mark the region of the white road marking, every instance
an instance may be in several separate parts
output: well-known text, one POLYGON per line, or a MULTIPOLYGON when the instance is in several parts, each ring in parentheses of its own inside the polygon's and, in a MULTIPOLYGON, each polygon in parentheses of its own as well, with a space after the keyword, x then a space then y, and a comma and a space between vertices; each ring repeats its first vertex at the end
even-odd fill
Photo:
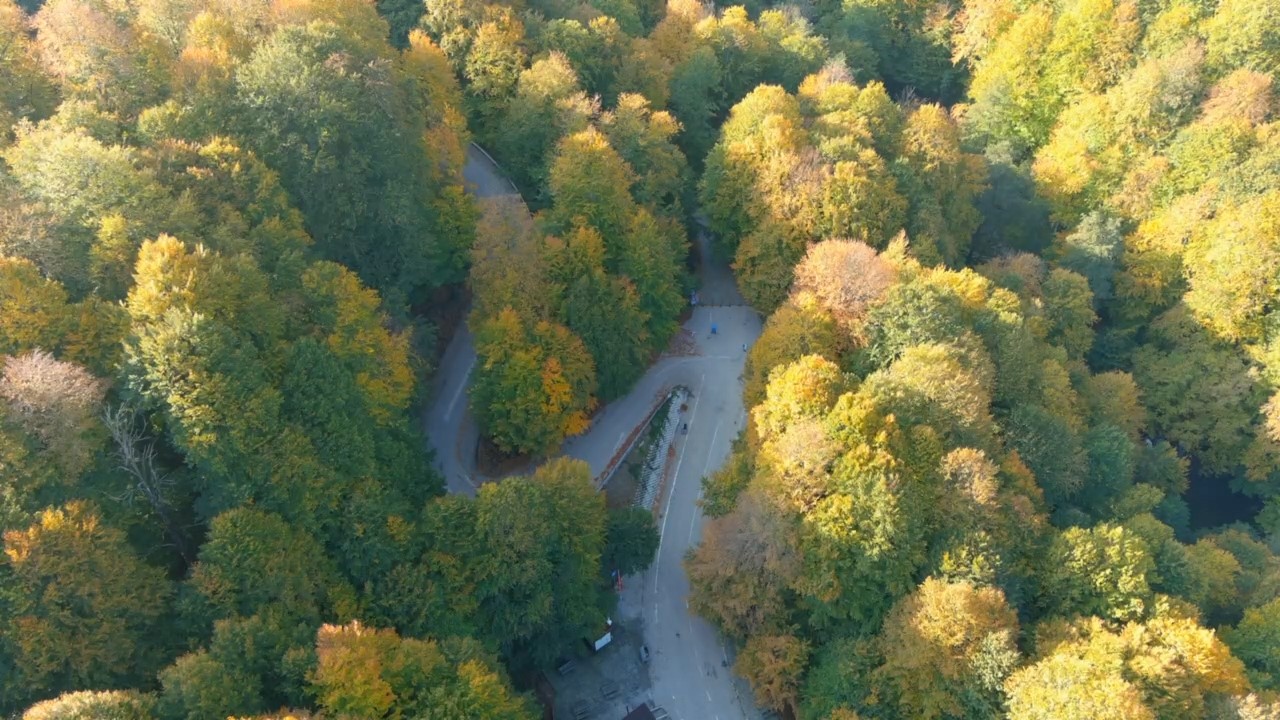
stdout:
POLYGON ((707 697, 708 701, 708 702, 712 702, 712 699, 708 690, 703 689, 707 697))
POLYGON ((621 432, 617 441, 615 444, 614 449, 615 454, 622 444, 625 439, 626 435, 626 431, 625 430, 621 432))
POLYGON ((445 420, 452 419, 455 407, 464 389, 468 388, 469 382, 469 377, 474 367, 475 359, 473 359, 467 370, 466 374, 463 379, 458 388, 455 392, 446 410, 445 420))
POLYGON ((706 478, 713 456, 713 450, 718 434, 720 427, 719 422, 716 426, 711 442, 708 446, 708 453, 702 476, 706 478))
MULTIPOLYGON (((680 454, 672 481, 672 485, 668 492, 668 497, 663 514, 663 522, 660 532, 660 542, 656 554, 653 569, 655 593, 658 589, 659 570, 662 554, 662 546, 665 535, 666 524, 669 518, 671 502, 674 496, 679 477, 679 472, 688 443, 687 437, 682 445, 680 454)), ((694 404, 689 415, 689 421, 693 421, 702 393, 702 389, 705 383, 705 372, 701 375, 694 404)))

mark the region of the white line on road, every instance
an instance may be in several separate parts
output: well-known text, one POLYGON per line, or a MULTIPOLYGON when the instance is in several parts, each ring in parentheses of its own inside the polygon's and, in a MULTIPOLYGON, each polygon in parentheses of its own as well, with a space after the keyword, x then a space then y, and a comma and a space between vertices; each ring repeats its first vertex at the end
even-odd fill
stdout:
POLYGON ((473 359, 467 370, 466 374, 463 379, 458 388, 455 392, 446 410, 445 420, 452 419, 455 407, 463 391, 468 385, 469 377, 474 366, 475 360, 473 359))
MULTIPOLYGON (((655 592, 657 591, 659 575, 658 570, 660 566, 662 545, 665 535, 666 524, 669 517, 671 503, 679 477, 679 472, 688 443, 687 437, 682 445, 680 454, 672 481, 672 485, 668 492, 668 496, 663 515, 663 523, 660 532, 660 540, 653 567, 654 585, 655 592)), ((700 377, 697 394, 695 396, 695 401, 689 415, 689 420, 693 420, 701 397, 703 387, 705 383, 705 371, 700 377)))
POLYGON ((711 442, 708 446, 708 454, 702 475, 704 477, 706 477, 713 457, 713 450, 715 442, 717 438, 720 427, 719 422, 716 426, 711 442))

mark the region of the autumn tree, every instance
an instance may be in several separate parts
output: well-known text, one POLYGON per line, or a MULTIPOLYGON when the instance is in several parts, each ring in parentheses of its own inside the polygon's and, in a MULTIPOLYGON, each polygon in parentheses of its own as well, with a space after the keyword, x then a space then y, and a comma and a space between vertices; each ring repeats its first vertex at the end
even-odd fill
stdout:
POLYGON ((1155 567, 1144 541, 1123 527, 1100 525, 1090 529, 1070 528, 1059 534, 1050 546, 1043 598, 1046 610, 1060 615, 1091 614, 1122 621, 1142 618, 1150 612, 1153 598, 1148 579, 1155 567))
POLYGON ((868 306, 878 300, 895 280, 895 270, 877 255, 873 249, 861 242, 846 240, 827 240, 810 247, 804 259, 796 266, 794 292, 810 292, 843 328, 848 334, 858 334, 860 321, 868 306))
POLYGON ((26 31, 26 17, 20 5, 10 0, 6 0, 0 7, 0 36, 3 40, 4 51, 0 55, 0 87, 5 88, 0 93, 0 128, 4 129, 2 134, 7 136, 13 126, 20 120, 26 118, 37 120, 51 113, 57 98, 57 91, 51 79, 40 65, 37 50, 26 31))
POLYGON ((906 716, 925 718, 952 717, 973 712, 981 716, 994 716, 1002 705, 1003 676, 997 673, 1001 666, 1006 674, 1017 662, 1016 638, 1018 627, 1016 616, 998 589, 974 586, 968 583, 950 583, 928 577, 917 591, 900 601, 887 617, 881 637, 884 646, 885 664, 880 670, 895 689, 901 711, 906 716), (998 669, 994 678, 984 673, 987 669, 998 669), (997 661, 996 667, 984 666, 984 661, 997 661))
POLYGON ((1045 628, 1039 642, 1043 644, 1042 659, 1015 672, 1005 684, 1009 697, 1009 716, 1019 718, 1152 718, 1203 717, 1212 703, 1243 693, 1248 686, 1240 661, 1233 657, 1214 632, 1182 617, 1156 618, 1144 624, 1132 623, 1115 632, 1096 619, 1083 620, 1067 627, 1045 628))
POLYGON ((63 694, 54 699, 38 702, 23 713, 22 720, 93 720, 97 718, 108 717, 118 720, 153 720, 154 698, 134 691, 78 691, 63 694))
POLYGON ((709 619, 728 635, 739 638, 769 635, 785 628, 790 584, 797 572, 800 560, 791 534, 787 517, 758 493, 748 491, 738 501, 732 513, 709 521, 702 543, 686 562, 691 588, 691 607, 709 619))
POLYGON ((580 339, 563 326, 542 320, 532 325, 508 308, 476 329, 476 345, 479 358, 470 398, 478 420, 488 436, 505 452, 548 452, 567 436, 583 431, 587 424, 587 414, 595 402, 596 372, 590 355, 580 339))
POLYGON ((580 226, 562 238, 548 240, 549 262, 560 300, 556 319, 580 338, 594 362, 600 397, 605 401, 620 397, 643 372, 653 345, 645 330, 649 320, 640 306, 640 298, 634 285, 626 279, 610 275, 605 271, 610 262, 609 249, 599 232, 590 226, 580 226))
POLYGON ((369 628, 355 622, 343 626, 325 625, 318 630, 316 641, 317 666, 308 681, 321 707, 339 717, 411 717, 443 713, 457 713, 483 720, 520 720, 533 717, 529 702, 515 693, 505 675, 473 640, 458 637, 445 640, 400 638, 394 630, 369 628))
POLYGON ((634 172, 610 145, 607 136, 592 128, 567 137, 560 143, 549 171, 548 188, 552 203, 545 218, 551 233, 565 233, 578 224, 594 229, 604 241, 604 266, 615 272, 620 258, 619 243, 625 235, 629 218, 635 206, 630 193, 634 172))
POLYGON ((73 363, 58 361, 45 352, 35 351, 24 355, 5 358, 3 373, 0 377, 0 397, 7 401, 9 417, 37 439, 43 452, 49 456, 69 479, 77 478, 92 462, 105 437, 99 417, 105 392, 104 383, 73 363))
POLYGON ((520 73, 511 99, 502 115, 498 132, 493 139, 495 149, 511 168, 513 179, 527 197, 542 205, 549 199, 549 172, 560 144, 567 136, 584 130, 597 109, 580 89, 579 80, 573 68, 562 54, 553 53, 547 57, 539 59, 520 73))
POLYGON ((810 649, 805 641, 790 635, 757 635, 751 637, 741 651, 734 665, 734 670, 743 676, 751 683, 757 701, 761 706, 778 711, 794 713, 798 698, 799 682, 806 666, 810 649))
POLYGON ((552 315, 554 298, 550 287, 543 239, 525 205, 518 197, 509 196, 482 200, 482 213, 478 223, 476 241, 472 247, 469 281, 472 288, 474 317, 493 318, 506 307, 518 309, 521 315, 528 318, 546 318, 552 315))
POLYGON ((749 407, 758 404, 764 397, 770 373, 776 368, 787 365, 805 355, 817 355, 830 359, 836 358, 841 342, 834 319, 829 312, 812 293, 798 292, 766 319, 762 334, 751 347, 747 356, 744 371, 744 403, 749 407))
POLYGON ((910 205, 906 228, 918 257, 928 264, 944 263, 955 267, 967 258, 972 237, 982 220, 974 204, 984 185, 986 170, 982 157, 962 151, 958 127, 944 109, 936 105, 924 105, 908 115, 902 138, 899 184, 910 205))
POLYGON ((6 530, 4 537, 5 556, 0 571, 6 578, 0 600, 5 605, 4 651, 12 656, 14 673, 6 679, 6 696, 19 702, 82 687, 140 683, 155 671, 163 646, 156 634, 172 593, 162 571, 143 563, 128 545, 123 532, 104 523, 96 508, 86 502, 76 501, 40 512, 31 527, 6 530))

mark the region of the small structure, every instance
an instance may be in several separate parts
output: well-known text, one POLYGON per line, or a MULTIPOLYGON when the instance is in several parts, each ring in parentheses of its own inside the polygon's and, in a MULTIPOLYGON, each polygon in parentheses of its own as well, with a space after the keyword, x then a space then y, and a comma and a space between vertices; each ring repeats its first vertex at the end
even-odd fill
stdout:
POLYGON ((611 643, 613 639, 612 635, 613 625, 610 617, 606 617, 602 635, 593 640, 589 638, 587 640, 588 644, 594 652, 598 652, 611 643))
POLYGON ((655 716, 654 714, 647 705, 641 705, 626 715, 622 720, 655 720, 655 716))

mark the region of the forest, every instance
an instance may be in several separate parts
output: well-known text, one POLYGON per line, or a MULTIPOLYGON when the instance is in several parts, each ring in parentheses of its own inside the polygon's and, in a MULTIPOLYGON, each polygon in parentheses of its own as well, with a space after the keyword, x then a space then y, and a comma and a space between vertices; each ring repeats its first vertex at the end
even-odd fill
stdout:
POLYGON ((607 509, 584 463, 554 456, 607 403, 623 396, 677 335, 698 275, 692 239, 706 231, 765 325, 742 376, 748 422, 728 463, 703 480, 703 543, 685 559, 693 607, 740 648, 733 670, 748 680, 759 706, 793 719, 1276 720, 1280 712, 1280 252, 1280 0, 472 0, 0 0, 0 716, 26 720, 523 719, 541 716, 529 679, 567 653, 617 602, 609 575, 643 571, 660 540, 649 512, 607 509), (479 354, 468 400, 488 445, 503 456, 547 459, 535 472, 484 485, 475 498, 446 494, 419 423, 443 344, 466 321, 479 354), (472 141, 497 158, 524 200, 477 200, 462 174, 472 141))

